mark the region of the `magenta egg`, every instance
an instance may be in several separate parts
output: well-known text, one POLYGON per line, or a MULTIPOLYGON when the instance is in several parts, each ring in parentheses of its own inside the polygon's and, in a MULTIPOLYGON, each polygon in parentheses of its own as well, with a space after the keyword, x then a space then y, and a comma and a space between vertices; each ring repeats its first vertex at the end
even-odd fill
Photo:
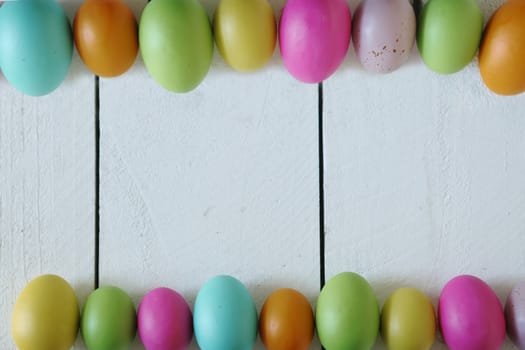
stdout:
POLYGON ((451 350, 499 350, 503 343, 505 338, 505 322, 502 305, 494 292, 484 281, 476 277, 468 275, 463 275, 454 278, 447 283, 443 289, 439 298, 438 315, 441 332, 446 343, 451 350))
POLYGON ((140 304, 138 311, 138 331, 141 339, 144 345, 147 350, 182 350, 187 348, 190 343, 193 336, 193 326, 191 310, 188 304, 180 294, 168 288, 158 288, 151 291, 145 295, 140 304))
POLYGON ((279 27, 279 40, 281 53, 285 66, 292 76, 301 81, 308 83, 317 83, 324 80, 334 73, 343 61, 349 46, 351 31, 351 12, 345 0, 288 0, 282 12, 279 27))

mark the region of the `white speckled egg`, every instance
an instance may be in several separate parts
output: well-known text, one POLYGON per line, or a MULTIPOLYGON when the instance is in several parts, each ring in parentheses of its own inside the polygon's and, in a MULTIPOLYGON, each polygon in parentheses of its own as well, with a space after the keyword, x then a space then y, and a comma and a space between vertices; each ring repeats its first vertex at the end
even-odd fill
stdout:
POLYGON ((388 73, 394 71, 407 61, 415 41, 416 29, 416 19, 414 10, 409 0, 363 0, 358 7, 355 14, 352 31, 353 35, 353 44, 358 58, 366 70, 377 73, 388 73))
POLYGON ((507 330, 507 334, 514 344, 520 349, 525 349, 525 283, 523 282, 514 287, 508 296, 505 307, 505 314, 507 330))

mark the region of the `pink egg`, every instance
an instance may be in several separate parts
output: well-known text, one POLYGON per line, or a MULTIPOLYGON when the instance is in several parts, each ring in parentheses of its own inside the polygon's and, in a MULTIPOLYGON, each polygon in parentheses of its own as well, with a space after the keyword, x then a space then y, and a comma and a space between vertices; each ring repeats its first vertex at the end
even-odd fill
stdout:
POLYGON ((284 7, 280 21, 279 30, 279 38, 281 54, 287 70, 298 80, 309 83, 317 83, 324 80, 334 73, 343 61, 349 46, 351 30, 351 13, 345 0, 289 0, 284 7))
POLYGON ((499 350, 503 343, 505 338, 505 323, 503 311, 500 301, 492 289, 483 281, 475 276, 463 275, 450 280, 442 290, 439 300, 438 315, 441 332, 446 343, 451 350, 499 350))
POLYGON ((190 343, 193 336, 193 324, 191 311, 187 303, 181 295, 174 291, 168 288, 157 288, 146 294, 142 300, 138 310, 138 331, 141 339, 144 345, 147 350, 179 350, 186 349, 190 343))

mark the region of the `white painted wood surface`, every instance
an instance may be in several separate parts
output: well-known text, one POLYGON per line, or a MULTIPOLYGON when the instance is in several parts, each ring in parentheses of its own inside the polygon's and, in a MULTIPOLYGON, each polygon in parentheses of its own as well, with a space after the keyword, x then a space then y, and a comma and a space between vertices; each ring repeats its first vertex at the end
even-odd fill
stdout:
MULTIPOLYGON (((352 53, 339 71, 324 84, 325 122, 326 258, 327 279, 346 269, 360 273, 368 279, 374 288, 381 304, 397 288, 408 286, 420 288, 431 296, 435 305, 442 287, 452 277, 465 273, 477 275, 488 282, 496 291, 503 302, 514 284, 525 279, 525 183, 523 175, 525 168, 525 96, 500 97, 490 93, 481 80, 476 61, 458 74, 443 76, 432 72, 425 67, 416 50, 409 64, 387 76, 368 74, 362 69, 352 53)), ((500 1, 486 1, 481 3, 487 20, 500 1)), ((446 349, 444 345, 436 343, 433 349, 446 349)), ((379 341, 375 349, 386 349, 379 341)), ((507 340, 504 349, 514 348, 507 340)))
MULTIPOLYGON (((163 285, 179 290, 192 305, 198 290, 208 278, 220 273, 233 274, 248 286, 260 308, 265 297, 274 289, 283 286, 298 288, 315 303, 319 285, 317 114, 317 86, 297 83, 285 71, 277 50, 271 65, 260 73, 243 76, 227 68, 217 52, 210 73, 201 86, 191 94, 177 95, 165 91, 149 77, 139 57, 131 71, 116 79, 101 79, 101 214, 100 285, 117 285, 130 293, 137 304, 146 291, 163 285)), ((460 272, 481 276, 495 288, 503 302, 513 284, 525 278, 525 181, 525 120, 523 116, 524 96, 502 98, 491 94, 482 84, 475 63, 456 75, 441 76, 427 70, 414 51, 410 64, 387 76, 365 74, 351 51, 343 67, 324 84, 326 231, 326 278, 342 271, 356 271, 368 278, 382 303, 393 290, 406 284, 423 289, 436 301, 443 283, 460 272)), ((55 93, 43 98, 26 98, 12 89, 0 75, 0 314, 0 349, 13 349, 8 317, 19 290, 34 276, 48 272, 58 273, 73 283, 82 303, 93 286, 93 198, 94 194, 93 79, 76 56, 69 78, 55 93)), ((502 0, 480 0, 487 19, 502 0)), ((138 18, 147 1, 129 1, 138 18)), ((77 10, 79 1, 65 3, 70 16, 77 10)), ((211 16, 216 1, 204 2, 211 16)), ((283 0, 273 2, 276 14, 281 11, 283 0)), ((386 349, 379 340, 375 349, 386 349)), ((438 342, 432 349, 446 348, 438 342)), ((133 349, 144 349, 137 341, 133 349)), ((79 341, 75 349, 85 349, 79 341)), ((351 0, 352 11, 358 1, 351 0)), ((514 348, 507 342, 504 349, 514 348)))
MULTIPOLYGON (((179 95, 165 91, 148 75, 142 62, 137 62, 132 71, 117 79, 101 81, 101 218, 100 283, 118 285, 130 293, 137 304, 148 290, 161 286, 177 289, 192 305, 199 289, 207 279, 218 274, 229 274, 238 278, 248 287, 260 309, 265 298, 273 289, 286 286, 298 288, 314 302, 319 290, 319 266, 317 86, 298 83, 284 71, 278 54, 268 68, 257 74, 241 75, 228 68, 216 52, 210 73, 199 87, 189 94, 179 95)), ((133 6, 138 14, 147 1, 136 1, 133 6)), ((208 1, 205 5, 211 17, 215 2, 208 1)), ((278 13, 282 4, 274 4, 278 13)), ((144 348, 137 343, 135 349, 144 348)))
MULTIPOLYGON (((24 96, 9 85, 0 73, 0 316, 0 349, 14 349, 10 325, 12 308, 18 294, 28 281, 41 274, 52 273, 62 276, 74 287, 82 301, 93 288, 94 244, 93 210, 94 206, 94 129, 93 76, 83 68, 79 59, 75 58, 65 83, 50 95, 36 98, 24 96)), ((75 0, 67 3, 65 7, 71 19, 76 9, 75 0)))

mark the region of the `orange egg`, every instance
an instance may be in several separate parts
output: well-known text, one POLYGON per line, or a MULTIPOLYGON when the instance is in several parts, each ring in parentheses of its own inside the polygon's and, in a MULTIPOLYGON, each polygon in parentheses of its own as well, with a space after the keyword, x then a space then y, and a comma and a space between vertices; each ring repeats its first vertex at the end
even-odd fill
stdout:
POLYGON ((123 0, 86 0, 79 9, 74 20, 74 38, 80 56, 88 68, 94 73, 103 77, 114 77, 122 74, 128 70, 134 62, 138 51, 138 29, 137 22, 132 12, 123 0))
POLYGON ((267 298, 262 308, 259 322, 260 334, 262 340, 268 350, 304 350, 308 348, 313 338, 314 330, 314 317, 312 309, 308 301, 304 295, 294 289, 284 288, 275 291, 267 298))
POLYGON ((484 36, 480 47, 479 60, 480 73, 484 82, 491 91, 503 95, 514 95, 525 91, 525 0, 509 0, 496 11, 490 20, 485 30, 484 36))

